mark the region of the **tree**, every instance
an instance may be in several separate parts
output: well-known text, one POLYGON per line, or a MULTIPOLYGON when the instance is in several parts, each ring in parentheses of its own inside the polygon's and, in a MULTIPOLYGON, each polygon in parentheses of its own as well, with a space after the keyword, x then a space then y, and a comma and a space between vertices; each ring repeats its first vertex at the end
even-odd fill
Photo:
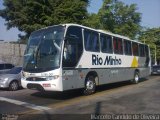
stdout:
POLYGON ((94 26, 94 28, 100 27, 99 28, 101 29, 108 30, 114 33, 115 33, 130 37, 131 38, 135 38, 136 36, 139 32, 141 28, 140 26, 141 14, 135 11, 137 10, 136 5, 137 4, 125 5, 124 3, 117 0, 104 0, 103 6, 102 7, 99 11, 98 14, 91 14, 86 21, 93 20, 93 21, 88 24, 85 22, 88 26, 94 26))
POLYGON ((97 29, 100 29, 100 23, 99 16, 97 14, 93 13, 89 14, 88 14, 86 19, 83 20, 83 25, 89 26, 89 27, 97 29))
POLYGON ((57 24, 68 23, 77 23, 81 24, 83 20, 87 14, 87 5, 89 4, 89 0, 4 0, 4 2, 3 4, 5 8, 1 10, 0 11, 0 16, 6 20, 7 22, 6 24, 8 29, 13 28, 11 27, 16 27, 21 31, 25 32, 27 37, 29 36, 32 31, 48 26, 57 24))
POLYGON ((147 29, 142 31, 139 37, 139 40, 144 43, 148 44, 151 50, 151 55, 152 61, 154 64, 155 58, 155 51, 156 53, 157 62, 160 64, 160 28, 149 28, 147 29))

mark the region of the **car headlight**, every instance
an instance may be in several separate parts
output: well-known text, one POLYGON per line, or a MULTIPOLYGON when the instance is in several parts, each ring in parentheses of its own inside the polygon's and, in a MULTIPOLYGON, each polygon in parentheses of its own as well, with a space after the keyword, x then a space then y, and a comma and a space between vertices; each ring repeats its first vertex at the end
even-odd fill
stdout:
POLYGON ((1 78, 1 81, 0 82, 4 83, 10 79, 8 78, 1 78))
POLYGON ((4 78, 4 81, 7 81, 8 79, 9 78, 4 78))

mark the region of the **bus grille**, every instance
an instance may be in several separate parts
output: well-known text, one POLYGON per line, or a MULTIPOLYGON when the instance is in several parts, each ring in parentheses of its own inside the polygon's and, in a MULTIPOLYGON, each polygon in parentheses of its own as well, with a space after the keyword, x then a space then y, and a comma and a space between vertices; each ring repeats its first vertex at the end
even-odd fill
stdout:
POLYGON ((30 89, 36 89, 40 91, 44 91, 44 89, 41 85, 37 84, 35 84, 29 83, 28 85, 27 83, 27 88, 30 89))
POLYGON ((28 81, 47 81, 45 80, 47 79, 43 78, 32 77, 25 79, 28 81))

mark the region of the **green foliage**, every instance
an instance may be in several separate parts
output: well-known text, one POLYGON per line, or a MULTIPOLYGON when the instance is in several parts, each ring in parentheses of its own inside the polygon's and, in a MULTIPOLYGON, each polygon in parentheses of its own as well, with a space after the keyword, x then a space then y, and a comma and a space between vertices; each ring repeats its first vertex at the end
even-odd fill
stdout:
POLYGON ((142 31, 139 37, 139 39, 140 41, 145 43, 149 45, 151 50, 151 56, 153 61, 154 61, 155 55, 155 51, 157 55, 156 55, 158 63, 160 63, 160 28, 150 28, 152 29, 148 29, 144 31, 142 31), (156 51, 155 49, 156 47, 156 51))
POLYGON ((87 15, 87 5, 89 4, 89 0, 4 0, 4 2, 3 4, 5 8, 1 10, 0 11, 0 16, 5 19, 7 23, 6 24, 8 29, 13 28, 11 27, 16 27, 21 31, 25 32, 27 37, 29 36, 32 31, 48 26, 57 24, 70 23, 77 23, 81 24, 83 20, 87 15))
POLYGON ((88 14, 87 18, 85 20, 84 18, 83 25, 84 25, 88 26, 92 28, 99 29, 100 27, 100 23, 99 16, 97 14, 91 13, 93 14, 88 14))
POLYGON ((141 28, 140 26, 141 14, 135 11, 137 10, 136 5, 137 4, 125 5, 124 3, 117 0, 104 0, 103 6, 102 7, 99 11, 98 14, 91 14, 87 21, 92 21, 90 22, 85 22, 87 25, 92 27, 102 29, 111 31, 111 32, 119 34, 130 37, 131 38, 135 38, 135 37, 139 32, 141 28))

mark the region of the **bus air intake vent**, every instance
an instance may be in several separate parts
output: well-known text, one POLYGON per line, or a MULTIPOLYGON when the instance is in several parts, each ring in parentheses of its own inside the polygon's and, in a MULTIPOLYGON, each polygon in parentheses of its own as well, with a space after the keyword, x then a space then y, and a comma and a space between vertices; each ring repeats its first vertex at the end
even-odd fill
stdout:
POLYGON ((46 79, 44 78, 32 77, 30 77, 25 80, 30 81, 46 81, 46 79))

